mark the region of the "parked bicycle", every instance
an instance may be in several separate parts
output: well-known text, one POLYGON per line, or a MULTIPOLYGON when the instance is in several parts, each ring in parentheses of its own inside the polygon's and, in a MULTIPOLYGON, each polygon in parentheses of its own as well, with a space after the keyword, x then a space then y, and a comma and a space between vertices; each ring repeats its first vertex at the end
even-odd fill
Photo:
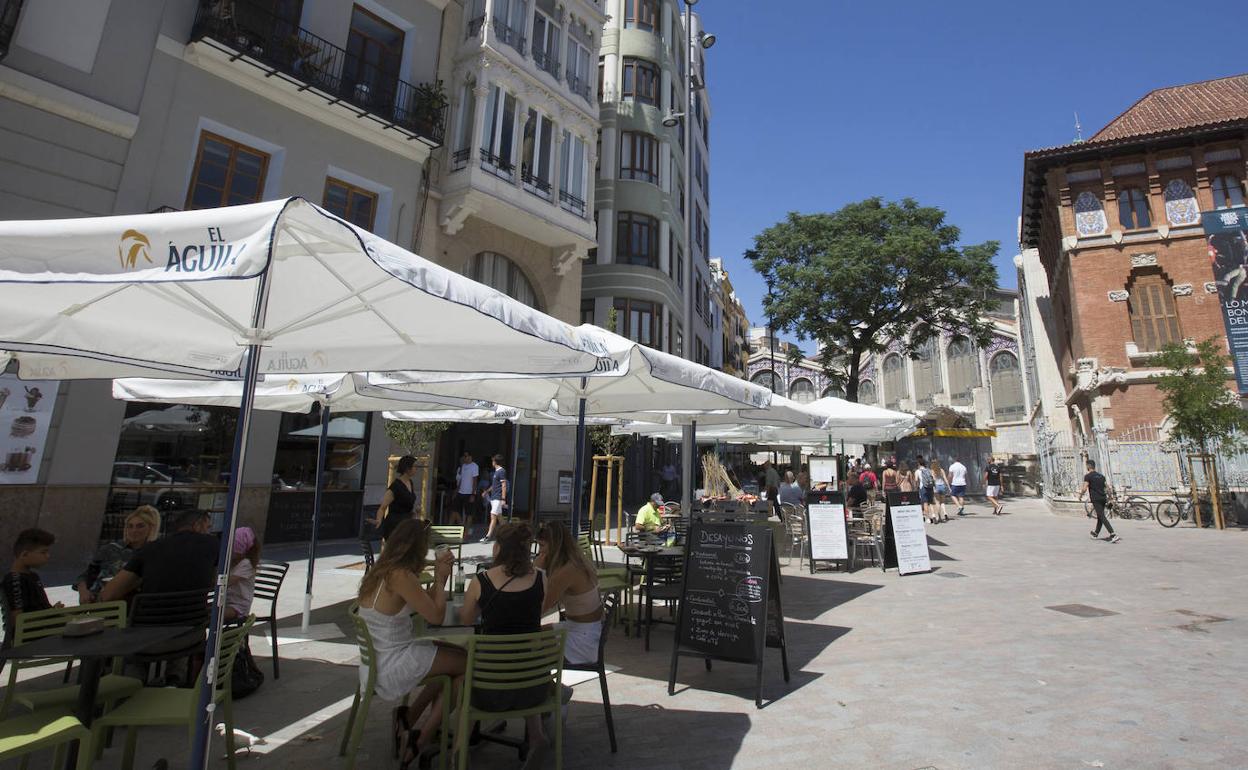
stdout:
MULTIPOLYGON (((1175 499, 1166 499, 1159 502, 1156 507, 1156 519, 1163 527, 1172 528, 1182 521, 1195 520, 1195 509, 1193 505, 1190 492, 1180 494, 1181 487, 1173 486, 1171 489, 1175 499)), ((1200 497, 1201 522, 1203 526, 1208 527, 1213 525, 1214 512, 1211 500, 1206 497, 1200 497)))
MULTIPOLYGON (((1105 513, 1108 518, 1116 517, 1122 519, 1146 520, 1153 517, 1153 509, 1145 497, 1137 495, 1129 495, 1130 486, 1123 486, 1123 494, 1121 498, 1116 489, 1111 487, 1108 491, 1108 496, 1105 508, 1105 513)), ((1090 517, 1095 517, 1094 509, 1091 500, 1084 500, 1085 513, 1090 517)))

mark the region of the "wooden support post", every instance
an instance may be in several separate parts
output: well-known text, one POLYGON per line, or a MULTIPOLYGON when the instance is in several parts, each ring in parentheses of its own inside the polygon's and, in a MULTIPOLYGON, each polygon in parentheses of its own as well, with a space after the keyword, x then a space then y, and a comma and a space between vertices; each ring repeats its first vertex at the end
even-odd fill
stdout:
POLYGON ((591 484, 589 505, 588 518, 590 525, 591 533, 595 530, 596 483, 597 481, 597 470, 598 466, 597 457, 593 458, 593 465, 591 471, 591 484))
MULTIPOLYGON (((611 514, 612 510, 612 505, 613 473, 614 465, 610 456, 601 459, 605 460, 606 472, 605 498, 604 500, 605 522, 608 529, 610 529, 612 518, 611 514)), ((596 464, 599 458, 595 458, 596 464)), ((610 538, 607 543, 611 543, 610 538)), ((616 511, 617 516, 618 518, 618 511, 616 511)))
MULTIPOLYGON (((1189 455, 1189 476, 1191 483, 1191 497, 1194 522, 1199 529, 1202 525, 1201 508, 1199 499, 1197 482, 1194 470, 1193 456, 1189 455)), ((1202 455, 1202 470, 1204 467, 1202 455)))
POLYGON ((1215 525, 1218 530, 1225 530, 1225 516, 1221 504, 1220 487, 1216 464, 1216 459, 1210 456, 1209 462, 1211 498, 1212 500, 1215 525))

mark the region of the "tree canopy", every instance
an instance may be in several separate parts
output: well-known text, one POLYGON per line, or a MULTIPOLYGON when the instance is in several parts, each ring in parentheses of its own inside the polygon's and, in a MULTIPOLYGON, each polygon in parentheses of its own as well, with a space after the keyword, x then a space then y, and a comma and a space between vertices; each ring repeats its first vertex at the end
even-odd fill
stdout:
POLYGON ((856 402, 862 354, 883 351, 892 339, 900 340, 907 355, 915 355, 925 342, 942 331, 964 334, 984 346, 989 340, 991 326, 985 315, 993 307, 997 273, 992 261, 999 249, 998 241, 959 247, 960 229, 945 222, 945 213, 938 208, 922 206, 911 199, 887 203, 873 197, 831 213, 793 214, 757 235, 746 256, 773 287, 763 305, 775 328, 821 344, 820 362, 835 384, 844 386, 848 399, 856 402))
POLYGON ((1244 436, 1248 434, 1248 413, 1240 407, 1239 397, 1227 387, 1229 358, 1223 354, 1223 343, 1216 337, 1197 343, 1193 352, 1184 345, 1172 344, 1164 348, 1153 362, 1167 371, 1157 380, 1157 386, 1163 395, 1163 406, 1170 419, 1170 438, 1188 450, 1203 454, 1215 449, 1228 454, 1245 448, 1244 436))

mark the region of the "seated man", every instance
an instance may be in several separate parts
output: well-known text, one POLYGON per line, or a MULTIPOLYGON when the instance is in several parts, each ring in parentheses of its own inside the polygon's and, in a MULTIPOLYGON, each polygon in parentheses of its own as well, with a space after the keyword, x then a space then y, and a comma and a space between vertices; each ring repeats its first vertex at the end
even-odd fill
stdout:
POLYGON ((647 532, 652 533, 665 532, 671 527, 663 521, 660 514, 663 501, 661 493, 653 493, 649 501, 638 510, 633 530, 642 533, 647 532))
POLYGON ((175 592, 197 589, 211 590, 216 582, 218 551, 218 538, 210 534, 211 515, 204 510, 182 511, 171 519, 173 534, 147 544, 139 549, 122 570, 100 591, 99 600, 106 602, 124 598, 136 590, 151 593, 175 592))
POLYGON ((848 486, 845 501, 847 507, 851 509, 856 508, 868 502, 868 494, 857 473, 851 472, 847 478, 848 486))
POLYGON ((787 471, 785 475, 785 482, 779 487, 779 503, 800 506, 804 504, 805 500, 805 494, 803 489, 798 485, 795 475, 792 471, 787 471))

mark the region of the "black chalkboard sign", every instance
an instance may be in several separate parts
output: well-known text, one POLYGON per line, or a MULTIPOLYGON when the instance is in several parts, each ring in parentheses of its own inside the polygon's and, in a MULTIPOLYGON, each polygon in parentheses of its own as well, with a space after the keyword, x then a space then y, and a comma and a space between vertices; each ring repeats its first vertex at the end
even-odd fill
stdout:
MULTIPOLYGON (((264 537, 264 543, 277 543, 307 541, 311 539, 314 492, 291 491, 287 492, 273 492, 270 499, 264 537)), ((318 539, 343 539, 356 537, 359 533, 363 492, 357 491, 323 491, 322 505, 318 539)))
POLYGON ((764 647, 776 647, 781 650, 785 681, 789 680, 781 603, 779 593, 779 574, 770 527, 735 523, 711 523, 694 521, 688 534, 684 578, 669 680, 669 695, 674 693, 679 658, 683 656, 702 657, 709 670, 711 659, 756 665, 758 669, 756 703, 760 708, 764 647))

